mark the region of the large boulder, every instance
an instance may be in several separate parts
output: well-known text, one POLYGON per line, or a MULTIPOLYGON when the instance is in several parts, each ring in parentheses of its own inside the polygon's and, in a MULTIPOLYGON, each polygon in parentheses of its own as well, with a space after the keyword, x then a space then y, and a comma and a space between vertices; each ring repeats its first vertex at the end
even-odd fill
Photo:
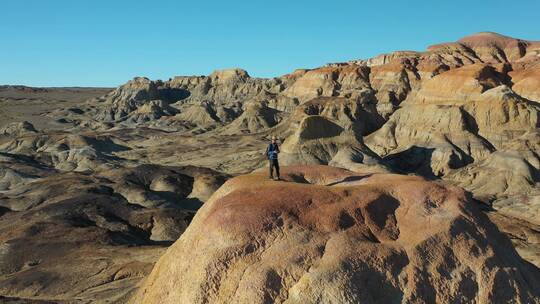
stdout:
POLYGON ((254 173, 233 178, 221 187, 197 214, 184 234, 160 259, 132 302, 137 303, 438 303, 540 303, 540 272, 520 258, 508 239, 489 220, 463 190, 424 180, 418 177, 387 174, 356 174, 346 170, 323 166, 283 167, 283 181, 267 181, 265 173, 254 173))

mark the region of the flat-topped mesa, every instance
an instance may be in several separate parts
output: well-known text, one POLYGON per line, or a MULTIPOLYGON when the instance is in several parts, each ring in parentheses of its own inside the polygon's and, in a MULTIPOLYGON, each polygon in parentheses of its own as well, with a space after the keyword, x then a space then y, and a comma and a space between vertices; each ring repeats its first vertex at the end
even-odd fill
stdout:
POLYGON ((505 303, 511 302, 538 303, 540 278, 537 271, 519 257, 506 237, 495 227, 462 190, 412 176, 356 173, 334 167, 318 166, 283 167, 282 182, 269 181, 265 172, 243 175, 227 181, 199 211, 184 234, 160 259, 132 302, 139 303, 389 303, 397 302, 444 303, 456 302, 505 303))
POLYGON ((220 85, 231 85, 234 83, 244 83, 252 78, 250 76, 247 71, 237 68, 231 68, 233 69, 216 70, 207 76, 175 76, 166 83, 172 88, 180 88, 189 90, 193 90, 200 94, 206 94, 208 89, 213 86, 220 85))

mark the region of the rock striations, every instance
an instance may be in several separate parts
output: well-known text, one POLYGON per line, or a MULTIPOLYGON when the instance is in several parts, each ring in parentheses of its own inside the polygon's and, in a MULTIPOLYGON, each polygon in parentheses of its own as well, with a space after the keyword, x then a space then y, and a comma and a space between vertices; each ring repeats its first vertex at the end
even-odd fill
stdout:
POLYGON ((285 140, 283 158, 285 163, 331 164, 353 169, 368 166, 390 168, 397 172, 419 174, 429 178, 441 178, 462 186, 474 193, 476 198, 488 203, 502 199, 520 201, 515 195, 519 193, 536 196, 540 173, 539 147, 540 101, 538 90, 540 42, 526 41, 488 32, 483 32, 449 43, 434 45, 424 52, 395 52, 370 59, 334 64, 310 70, 301 70, 273 79, 251 78, 246 71, 238 69, 217 71, 208 76, 176 77, 166 81, 153 81, 143 78, 136 78, 105 96, 93 119, 101 123, 115 121, 118 126, 146 126, 199 134, 209 132, 224 135, 257 134, 278 134, 285 140), (493 184, 486 183, 486 173, 496 162, 501 173, 493 184), (503 168, 517 168, 509 164, 519 162, 518 171, 503 168))
POLYGON ((255 173, 234 178, 225 183, 199 211, 187 231, 160 259, 132 303, 422 303, 540 303, 539 273, 517 255, 507 239, 487 218, 463 190, 426 181, 422 178, 389 174, 363 174, 326 166, 285 167, 282 182, 267 181, 265 174, 255 173))
POLYGON ((177 76, 164 81, 138 77, 115 89, 0 87, 0 300, 66 302, 126 302, 138 282, 149 273, 164 248, 181 236, 160 260, 133 301, 140 303, 370 303, 374 302, 439 303, 539 303, 540 227, 540 43, 483 32, 452 42, 429 46, 425 52, 399 51, 364 60, 335 63, 312 69, 300 69, 272 79, 255 78, 242 69, 218 70, 206 76, 177 76), (281 140, 280 164, 303 166, 285 168, 282 182, 268 181, 258 169, 266 165, 264 149, 272 134, 281 140), (230 175, 238 175, 215 192, 230 175), (187 227, 198 208, 202 206, 191 225, 187 227))

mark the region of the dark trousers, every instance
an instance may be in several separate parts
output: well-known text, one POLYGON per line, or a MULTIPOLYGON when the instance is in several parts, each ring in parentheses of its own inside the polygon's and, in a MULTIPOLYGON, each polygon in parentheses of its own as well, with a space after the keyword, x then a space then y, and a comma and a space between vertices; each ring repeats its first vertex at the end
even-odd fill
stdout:
POLYGON ((277 178, 281 177, 280 176, 279 170, 279 166, 278 159, 269 159, 269 170, 270 178, 273 178, 273 171, 275 167, 276 175, 277 173, 277 178))

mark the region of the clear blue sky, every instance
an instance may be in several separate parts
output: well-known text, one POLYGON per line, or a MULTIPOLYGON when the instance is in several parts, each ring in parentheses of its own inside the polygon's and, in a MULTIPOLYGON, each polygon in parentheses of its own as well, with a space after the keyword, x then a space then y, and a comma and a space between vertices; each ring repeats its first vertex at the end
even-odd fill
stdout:
POLYGON ((38 86, 117 86, 136 76, 145 76, 155 79, 166 79, 175 75, 207 75, 215 69, 238 67, 246 69, 252 76, 263 77, 279 76, 298 68, 310 68, 328 63, 369 57, 394 50, 423 50, 430 44, 456 40, 466 35, 481 31, 492 31, 523 39, 540 40, 540 0, 520 1, 442 1, 436 0, 414 1, 315 1, 257 1, 208 1, 40 0, 2 0, 0 4, 0 84, 22 84, 38 86))

